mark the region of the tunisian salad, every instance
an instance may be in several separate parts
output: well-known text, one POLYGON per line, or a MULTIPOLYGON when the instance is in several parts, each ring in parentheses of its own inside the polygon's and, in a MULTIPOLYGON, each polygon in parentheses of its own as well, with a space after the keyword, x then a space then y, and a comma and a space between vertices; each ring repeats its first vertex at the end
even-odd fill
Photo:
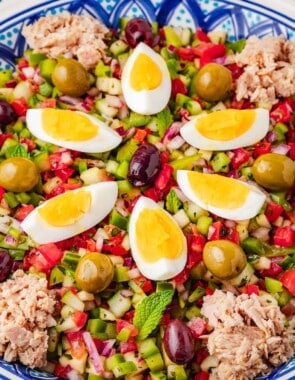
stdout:
POLYGON ((295 214, 294 210, 295 152, 295 44, 283 36, 243 39, 230 43, 225 32, 164 26, 141 19, 121 19, 119 30, 110 30, 90 16, 64 14, 42 17, 22 30, 29 47, 16 63, 15 70, 0 70, 0 356, 9 362, 19 361, 30 367, 50 372, 64 379, 141 379, 146 380, 169 379, 253 379, 288 361, 294 355, 295 275, 295 214))

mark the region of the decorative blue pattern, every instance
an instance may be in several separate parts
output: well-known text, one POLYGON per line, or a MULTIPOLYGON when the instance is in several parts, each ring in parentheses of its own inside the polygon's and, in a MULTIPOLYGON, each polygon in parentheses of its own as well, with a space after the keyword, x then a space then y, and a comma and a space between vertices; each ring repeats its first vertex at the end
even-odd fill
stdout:
MULTIPOLYGON (((17 13, 1 22, 0 33, 0 67, 13 67, 17 57, 22 55, 26 47, 25 40, 19 32, 25 24, 31 23, 42 15, 59 13, 65 10, 79 14, 89 14, 98 18, 108 26, 117 27, 120 18, 126 15, 130 17, 141 16, 151 21, 157 20, 162 25, 170 23, 174 25, 193 28, 201 27, 207 30, 221 29, 226 31, 231 40, 256 35, 261 37, 267 34, 274 35, 282 34, 290 38, 295 38, 295 27, 293 18, 278 12, 274 12, 270 9, 251 1, 229 0, 114 0, 40 0, 39 4, 22 12, 17 13)), ((57 377, 29 369, 19 364, 9 364, 0 359, 0 380, 30 380, 34 379, 45 380, 57 380, 57 377)), ((295 358, 288 363, 288 364, 276 369, 270 376, 260 377, 259 380, 288 380, 295 379, 295 358)), ((3 1, 0 0, 0 15, 3 1)))

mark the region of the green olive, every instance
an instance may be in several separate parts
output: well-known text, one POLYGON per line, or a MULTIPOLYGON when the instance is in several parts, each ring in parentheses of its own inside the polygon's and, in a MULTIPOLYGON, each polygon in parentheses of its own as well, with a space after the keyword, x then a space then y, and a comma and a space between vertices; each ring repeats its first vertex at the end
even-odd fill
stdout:
POLYGON ((221 279, 230 279, 235 277, 242 272, 245 267, 247 263, 247 259, 245 254, 241 247, 237 244, 228 240, 214 240, 206 243, 203 252, 203 260, 208 270, 215 276, 221 279))
POLYGON ((34 162, 27 158, 21 157, 12 157, 2 161, 0 165, 0 186, 9 191, 16 192, 23 192, 31 190, 39 181, 39 174, 38 169, 34 162))
POLYGON ((295 177, 295 162, 287 156, 275 153, 268 153, 260 156, 256 159, 252 167, 252 173, 255 180, 258 184, 267 189, 274 191, 281 191, 289 189, 294 185, 295 177))
POLYGON ((215 63, 209 63, 200 69, 196 75, 194 80, 193 85, 198 96, 202 99, 209 102, 213 102, 222 100, 226 98, 229 94, 232 87, 232 79, 231 72, 227 68, 222 65, 215 63))
POLYGON ((90 86, 90 78, 88 73, 86 69, 77 61, 68 57, 67 59, 62 59, 55 67, 52 74, 52 81, 59 91, 66 95, 77 97, 84 95, 88 90, 90 86))
POLYGON ((94 293, 102 291, 108 287, 112 280, 114 275, 114 267, 112 262, 108 255, 96 252, 89 252, 84 255, 79 261, 75 271, 75 279, 78 286, 81 289, 91 293, 94 293))

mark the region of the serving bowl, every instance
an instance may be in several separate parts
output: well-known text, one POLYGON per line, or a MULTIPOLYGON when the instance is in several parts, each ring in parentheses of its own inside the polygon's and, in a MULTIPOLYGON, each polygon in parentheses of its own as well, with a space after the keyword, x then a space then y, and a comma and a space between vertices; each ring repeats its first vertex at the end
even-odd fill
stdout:
MULTIPOLYGON (((241 38, 246 38, 252 35, 260 37, 267 35, 283 35, 290 39, 295 39, 295 0, 260 0, 260 2, 240 0, 144 0, 137 1, 133 0, 28 0, 24 1, 14 0, 0 0, 1 25, 0 30, 0 68, 13 68, 16 58, 22 56, 27 47, 24 38, 20 32, 23 26, 32 23, 40 17, 49 14, 55 14, 65 11, 78 14, 88 14, 99 19, 109 27, 117 28, 120 17, 143 17, 151 21, 158 21, 160 25, 170 24, 176 26, 188 27, 192 29, 200 27, 208 31, 217 30, 223 30, 227 32, 229 40, 235 40, 241 38)), ((0 359, 0 379, 16 380, 23 379, 58 379, 54 376, 27 368, 19 364, 10 364, 0 359)), ((295 359, 277 369, 267 377, 261 377, 258 379, 295 379, 295 374, 295 359)))

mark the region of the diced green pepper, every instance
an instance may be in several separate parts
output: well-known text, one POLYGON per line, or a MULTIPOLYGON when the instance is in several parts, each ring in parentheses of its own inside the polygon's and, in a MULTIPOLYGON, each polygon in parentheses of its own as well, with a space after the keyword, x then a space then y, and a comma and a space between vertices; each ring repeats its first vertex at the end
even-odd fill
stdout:
POLYGON ((170 164, 174 169, 175 170, 180 170, 182 169, 191 170, 199 159, 200 159, 200 155, 199 154, 195 154, 191 156, 186 156, 182 158, 170 162, 170 164))
POLYGON ((43 82, 39 87, 39 91, 41 95, 45 97, 49 97, 51 96, 53 91, 53 87, 47 82, 43 82))
POLYGON ((121 229, 126 230, 127 228, 128 222, 128 218, 127 218, 123 216, 114 208, 111 213, 110 218, 110 224, 112 224, 120 228, 121 229))

